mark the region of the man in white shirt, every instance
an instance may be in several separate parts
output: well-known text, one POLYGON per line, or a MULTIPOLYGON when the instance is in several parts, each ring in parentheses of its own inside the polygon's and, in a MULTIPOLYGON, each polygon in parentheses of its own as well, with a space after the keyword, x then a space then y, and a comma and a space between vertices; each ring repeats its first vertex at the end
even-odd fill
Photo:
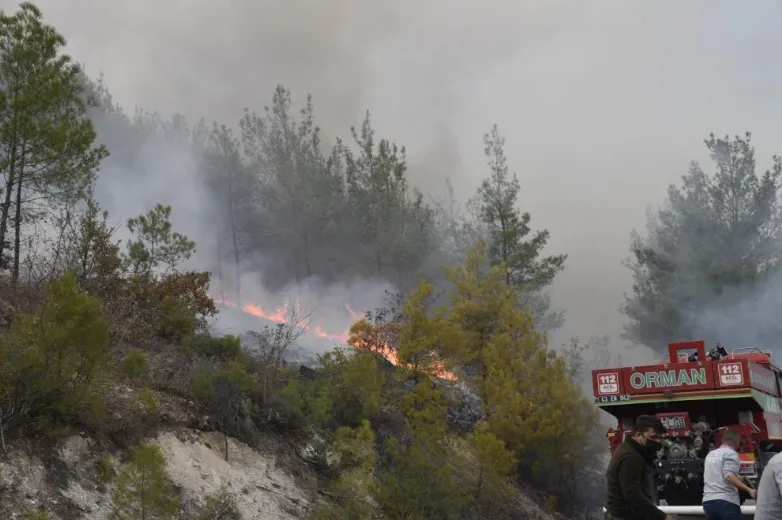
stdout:
POLYGON ((758 487, 758 496, 756 500, 756 507, 754 520, 782 520, 782 454, 777 454, 772 457, 764 469, 758 487))
POLYGON ((739 495, 739 489, 743 490, 755 499, 755 490, 746 485, 738 476, 740 461, 737 451, 740 443, 740 438, 738 432, 728 429, 722 433, 722 445, 718 448, 709 452, 705 460, 703 506, 708 520, 742 520, 739 495))

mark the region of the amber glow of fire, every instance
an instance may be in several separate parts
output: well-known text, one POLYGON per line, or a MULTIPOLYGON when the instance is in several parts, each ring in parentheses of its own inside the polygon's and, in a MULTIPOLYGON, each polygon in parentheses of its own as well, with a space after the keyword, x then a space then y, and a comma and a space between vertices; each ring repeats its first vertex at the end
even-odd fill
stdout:
MULTIPOLYGON (((243 303, 240 308, 234 301, 219 297, 213 297, 214 301, 231 308, 237 308, 246 313, 279 324, 287 323, 290 314, 291 303, 286 301, 283 306, 272 311, 264 309, 261 305, 250 303, 243 303)), ((353 346, 350 342, 350 331, 346 330, 339 334, 329 333, 320 325, 312 325, 306 322, 297 324, 317 337, 338 341, 353 346)), ((396 351, 387 344, 356 348, 364 348, 378 353, 395 366, 400 364, 396 351)), ((455 375, 445 370, 444 363, 438 360, 435 364, 436 369, 434 375, 443 379, 456 380, 455 375)), ((345 308, 354 321, 362 320, 363 316, 357 313, 346 303, 345 308)))

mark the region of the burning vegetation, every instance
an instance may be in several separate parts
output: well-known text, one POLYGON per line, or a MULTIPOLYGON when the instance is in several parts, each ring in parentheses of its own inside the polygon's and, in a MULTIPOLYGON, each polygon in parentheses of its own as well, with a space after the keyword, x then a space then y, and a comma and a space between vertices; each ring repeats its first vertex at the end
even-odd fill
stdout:
MULTIPOLYGON (((345 304, 344 308, 349 316, 354 320, 354 325, 340 334, 334 334, 326 332, 321 324, 312 324, 309 317, 298 319, 301 314, 298 310, 299 306, 287 301, 273 312, 265 310, 262 305, 251 303, 244 303, 240 306, 230 300, 218 296, 213 298, 215 302, 230 308, 238 308, 245 313, 279 325, 285 325, 301 329, 320 338, 337 341, 357 349, 376 353, 395 366, 400 366, 400 360, 396 348, 392 346, 398 339, 398 331, 399 327, 392 324, 370 324, 371 314, 361 315, 353 310, 349 304, 345 304)), ((432 359, 423 372, 442 379, 454 381, 456 376, 445 369, 445 362, 438 358, 437 354, 433 351, 427 355, 432 359)), ((414 365, 406 362, 405 367, 415 369, 414 365)))

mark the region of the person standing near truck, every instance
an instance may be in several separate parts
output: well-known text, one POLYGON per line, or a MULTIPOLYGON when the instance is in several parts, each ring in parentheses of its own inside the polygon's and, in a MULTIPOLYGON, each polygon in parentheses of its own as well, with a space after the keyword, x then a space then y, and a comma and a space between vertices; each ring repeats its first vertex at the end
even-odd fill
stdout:
POLYGON ((746 492, 754 499, 757 493, 738 477, 740 462, 737 450, 740 445, 740 435, 734 430, 728 429, 722 432, 722 443, 720 447, 709 452, 705 458, 704 467, 704 483, 703 504, 704 512, 709 520, 742 520, 739 493, 739 489, 746 492))
POLYGON ((768 462, 763 471, 758 487, 754 520, 782 520, 782 454, 776 454, 768 462))
POLYGON ((607 489, 605 520, 674 520, 657 507, 652 499, 653 479, 653 462, 657 453, 661 448, 660 436, 664 434, 666 430, 660 419, 652 415, 641 415, 637 419, 631 436, 627 437, 614 451, 606 473, 607 489))

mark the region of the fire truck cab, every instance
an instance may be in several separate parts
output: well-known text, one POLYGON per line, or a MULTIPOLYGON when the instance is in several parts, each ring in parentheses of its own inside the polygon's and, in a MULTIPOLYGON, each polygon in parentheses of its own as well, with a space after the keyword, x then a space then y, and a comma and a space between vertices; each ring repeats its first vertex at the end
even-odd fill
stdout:
POLYGON ((671 506, 701 505, 703 487, 704 460, 709 451, 720 445, 722 432, 727 428, 735 429, 740 435, 740 475, 755 486, 767 461, 782 448, 782 372, 771 363, 771 352, 752 347, 736 349, 730 352, 718 345, 707 352, 704 341, 683 341, 669 344, 668 359, 657 364, 592 370, 592 378, 595 404, 616 418, 617 424, 606 433, 612 452, 632 430, 633 423, 639 415, 657 415, 668 430, 655 462, 655 482, 659 500, 671 506))

